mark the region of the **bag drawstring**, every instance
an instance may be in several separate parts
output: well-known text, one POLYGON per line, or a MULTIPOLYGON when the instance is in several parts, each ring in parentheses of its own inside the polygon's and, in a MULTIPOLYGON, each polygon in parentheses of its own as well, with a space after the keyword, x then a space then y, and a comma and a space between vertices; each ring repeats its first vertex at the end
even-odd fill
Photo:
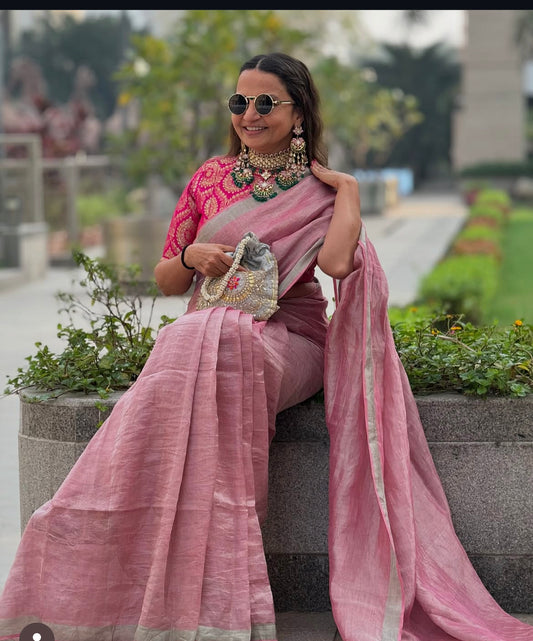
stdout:
POLYGON ((235 251, 233 263, 223 278, 219 280, 216 290, 211 294, 208 293, 207 288, 210 283, 218 277, 206 276, 201 287, 201 292, 202 296, 207 302, 211 303, 221 298, 230 280, 237 270, 244 254, 244 250, 248 242, 252 238, 248 237, 244 237, 239 243, 238 247, 235 251))

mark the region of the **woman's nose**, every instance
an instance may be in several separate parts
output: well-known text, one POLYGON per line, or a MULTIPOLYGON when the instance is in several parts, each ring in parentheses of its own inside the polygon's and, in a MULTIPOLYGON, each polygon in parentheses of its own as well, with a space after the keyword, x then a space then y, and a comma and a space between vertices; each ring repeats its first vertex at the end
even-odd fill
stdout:
POLYGON ((248 107, 247 108, 242 117, 248 121, 252 121, 262 117, 258 113, 255 108, 255 104, 253 100, 249 99, 248 107))

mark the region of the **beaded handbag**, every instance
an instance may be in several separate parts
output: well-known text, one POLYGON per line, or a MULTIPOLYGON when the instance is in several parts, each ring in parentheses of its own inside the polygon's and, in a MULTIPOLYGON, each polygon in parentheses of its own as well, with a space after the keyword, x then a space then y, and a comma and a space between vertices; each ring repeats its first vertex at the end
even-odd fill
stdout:
POLYGON ((277 262, 268 245, 261 242, 253 232, 248 232, 243 237, 232 254, 234 259, 231 267, 224 276, 216 277, 204 277, 196 306, 198 310, 216 306, 228 306, 252 314, 256 320, 266 320, 280 308, 277 303, 278 297, 278 267, 277 262), (238 270, 239 266, 245 267, 245 271, 238 270))

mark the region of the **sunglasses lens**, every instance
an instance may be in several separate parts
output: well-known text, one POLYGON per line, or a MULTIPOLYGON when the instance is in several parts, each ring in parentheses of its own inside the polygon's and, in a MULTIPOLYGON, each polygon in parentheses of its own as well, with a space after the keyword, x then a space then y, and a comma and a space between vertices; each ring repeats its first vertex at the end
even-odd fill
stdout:
POLYGON ((256 97, 254 102, 257 113, 261 115, 268 115, 272 111, 273 107, 273 102, 271 97, 267 94, 261 94, 256 97))
POLYGON ((235 115, 239 115, 243 114, 246 110, 248 102, 245 96, 240 94, 234 94, 229 98, 228 103, 229 110, 235 115))

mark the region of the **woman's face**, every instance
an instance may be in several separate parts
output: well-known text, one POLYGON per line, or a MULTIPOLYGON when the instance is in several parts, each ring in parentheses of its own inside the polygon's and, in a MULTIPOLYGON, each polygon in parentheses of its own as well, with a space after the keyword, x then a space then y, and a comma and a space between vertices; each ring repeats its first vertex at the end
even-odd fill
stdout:
MULTIPOLYGON (((248 107, 242 115, 236 115, 232 114, 231 118, 234 129, 243 143, 258 152, 268 154, 279 152, 288 148, 293 135, 292 130, 296 124, 301 124, 301 116, 293 104, 283 104, 275 106, 267 116, 260 116, 255 109, 253 100, 249 100, 248 107)), ((292 100, 285 86, 279 78, 274 74, 254 69, 243 71, 239 77, 235 92, 247 96, 256 96, 264 93, 268 94, 275 100, 292 100)))

